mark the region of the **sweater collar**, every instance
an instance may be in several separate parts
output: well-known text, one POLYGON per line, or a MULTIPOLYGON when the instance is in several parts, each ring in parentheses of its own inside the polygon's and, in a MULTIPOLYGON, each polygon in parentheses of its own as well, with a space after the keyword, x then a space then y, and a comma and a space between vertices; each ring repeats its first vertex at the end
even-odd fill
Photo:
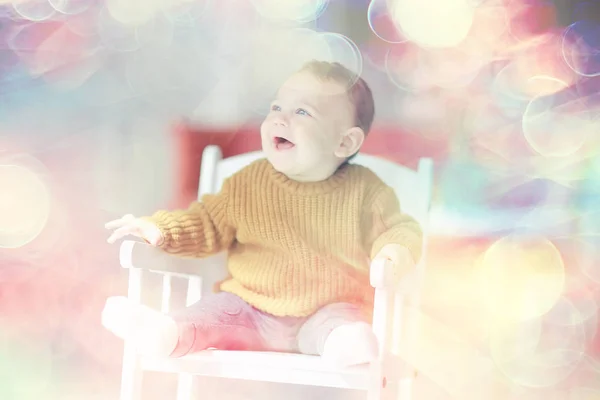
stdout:
POLYGON ((346 179, 351 168, 351 164, 346 163, 340 166, 334 174, 325 180, 313 182, 302 182, 291 179, 284 174, 274 169, 270 162, 265 160, 268 165, 268 172, 271 179, 275 184, 285 190, 304 195, 322 194, 331 192, 340 187, 346 179))

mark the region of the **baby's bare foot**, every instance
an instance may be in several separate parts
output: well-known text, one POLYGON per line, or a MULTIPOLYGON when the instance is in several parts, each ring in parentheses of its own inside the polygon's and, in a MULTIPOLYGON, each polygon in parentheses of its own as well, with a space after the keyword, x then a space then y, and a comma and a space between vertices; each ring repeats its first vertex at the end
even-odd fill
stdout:
POLYGON ((118 296, 108 298, 102 313, 102 325, 118 337, 134 344, 141 354, 149 356, 166 357, 170 355, 177 345, 178 339, 178 328, 176 322, 167 316, 146 306, 134 303, 125 297, 118 296))
POLYGON ((327 364, 340 368, 369 363, 375 360, 377 356, 378 350, 377 340, 369 324, 360 322, 339 326, 330 333, 325 342, 322 357, 327 364))

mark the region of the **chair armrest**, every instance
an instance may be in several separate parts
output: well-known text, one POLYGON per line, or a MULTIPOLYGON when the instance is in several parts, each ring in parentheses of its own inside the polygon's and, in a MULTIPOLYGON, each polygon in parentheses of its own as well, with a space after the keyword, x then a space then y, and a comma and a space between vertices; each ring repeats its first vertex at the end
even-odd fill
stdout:
POLYGON ((417 268, 413 268, 410 272, 401 276, 399 269, 394 267, 393 263, 389 260, 385 259, 377 259, 372 262, 370 266, 370 282, 372 287, 379 289, 388 290, 392 292, 401 292, 407 294, 411 293, 414 290, 418 289, 418 272, 417 268))
POLYGON ((197 259, 191 259, 178 257, 165 252, 149 244, 127 240, 122 242, 119 255, 120 263, 123 268, 136 268, 178 276, 186 277, 193 276, 199 276, 201 268, 201 260, 197 259))

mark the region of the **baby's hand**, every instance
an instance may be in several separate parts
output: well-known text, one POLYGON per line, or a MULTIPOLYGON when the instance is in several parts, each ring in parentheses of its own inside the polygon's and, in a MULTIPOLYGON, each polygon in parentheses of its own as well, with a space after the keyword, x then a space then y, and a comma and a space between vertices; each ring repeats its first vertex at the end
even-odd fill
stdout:
POLYGON ((163 242, 164 238, 159 228, 150 222, 139 218, 135 218, 132 214, 127 214, 121 218, 104 224, 106 229, 114 229, 114 231, 108 239, 108 243, 113 243, 124 236, 131 235, 139 237, 147 241, 152 245, 157 246, 163 242))

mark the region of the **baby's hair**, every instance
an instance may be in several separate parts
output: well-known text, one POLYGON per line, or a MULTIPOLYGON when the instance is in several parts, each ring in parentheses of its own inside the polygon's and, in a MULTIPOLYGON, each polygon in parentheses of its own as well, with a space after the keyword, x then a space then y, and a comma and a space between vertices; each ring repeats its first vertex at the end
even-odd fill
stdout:
MULTIPOLYGON (((299 70, 309 72, 318 78, 323 79, 332 80, 340 84, 346 88, 350 101, 354 107, 355 115, 355 125, 363 130, 366 137, 371 128, 374 118, 375 111, 373 95, 368 85, 364 79, 338 62, 330 62, 324 61, 312 60, 303 65, 303 67, 299 70)), ((348 160, 357 155, 354 153, 348 160)))

